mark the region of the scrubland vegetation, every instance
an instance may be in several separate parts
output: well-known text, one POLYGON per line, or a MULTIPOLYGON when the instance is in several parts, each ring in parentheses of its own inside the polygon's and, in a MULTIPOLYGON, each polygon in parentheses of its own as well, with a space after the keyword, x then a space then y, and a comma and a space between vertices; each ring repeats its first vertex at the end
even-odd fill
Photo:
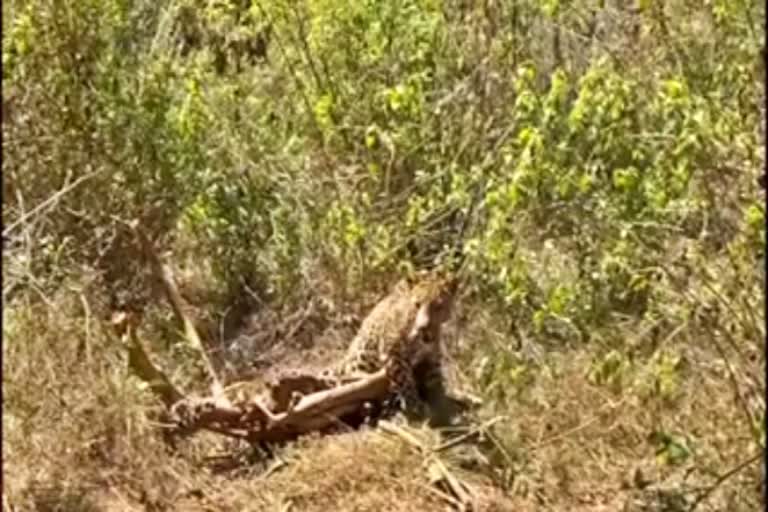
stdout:
MULTIPOLYGON (((145 311, 140 334, 169 375, 186 388, 202 389, 196 354, 184 343, 124 221, 138 219, 175 268, 184 295, 220 363, 236 369, 332 360, 351 338, 360 320, 385 290, 407 271, 464 256, 466 283, 444 337, 456 380, 484 399, 477 421, 495 417, 496 449, 472 467, 448 450, 440 456, 479 494, 478 510, 758 510, 766 483, 761 457, 765 446, 765 196, 759 182, 765 163, 764 4, 720 0, 558 1, 317 0, 289 1, 14 0, 3 4, 3 510, 325 510, 445 510, 447 501, 430 487, 425 452, 376 429, 305 440, 279 449, 275 460, 254 453, 231 470, 212 469, 209 457, 229 448, 213 437, 186 440, 170 451, 151 418, 158 402, 127 369, 125 352, 106 322, 115 307, 145 311)), ((439 442, 435 431, 411 426, 425 447, 439 442)))

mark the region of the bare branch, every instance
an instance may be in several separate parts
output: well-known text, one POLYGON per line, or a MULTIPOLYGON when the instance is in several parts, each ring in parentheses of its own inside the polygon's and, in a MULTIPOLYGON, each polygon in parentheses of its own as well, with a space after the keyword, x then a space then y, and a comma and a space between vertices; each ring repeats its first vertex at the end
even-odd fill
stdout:
POLYGON ((212 361, 203 344, 201 339, 196 330, 193 323, 184 311, 184 303, 175 281, 171 268, 163 262, 146 234, 140 227, 138 221, 133 220, 129 226, 138 238, 145 253, 151 263, 153 272, 162 285, 163 289, 188 342, 199 351, 208 375, 212 382, 211 387, 213 395, 218 399, 226 400, 222 383, 218 376, 212 361))
POLYGON ((148 384, 153 392, 157 395, 167 408, 184 399, 184 395, 175 387, 167 376, 153 364, 136 334, 136 328, 138 324, 138 318, 128 312, 115 312, 111 319, 111 324, 124 343, 128 346, 129 360, 129 367, 137 376, 148 384))
POLYGON ((61 189, 29 211, 24 214, 19 218, 4 229, 2 234, 3 238, 8 237, 17 227, 25 222, 31 217, 40 213, 44 210, 53 206, 65 195, 86 181, 92 178, 101 172, 101 170, 97 170, 82 176, 71 183, 66 185, 61 189))

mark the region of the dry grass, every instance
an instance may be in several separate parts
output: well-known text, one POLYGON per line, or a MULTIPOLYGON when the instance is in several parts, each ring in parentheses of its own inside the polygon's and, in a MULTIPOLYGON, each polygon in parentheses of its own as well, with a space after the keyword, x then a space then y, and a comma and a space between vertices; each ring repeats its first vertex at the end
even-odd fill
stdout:
MULTIPOLYGON (((398 437, 371 430, 303 440, 279 450, 276 458, 241 464, 231 471, 215 472, 206 459, 227 449, 219 439, 204 436, 183 443, 175 454, 168 450, 150 419, 154 401, 135 379, 127 375, 122 349, 108 333, 102 319, 86 316, 81 295, 63 288, 59 297, 49 298, 56 308, 32 303, 4 311, 3 375, 4 383, 3 439, 6 510, 344 510, 445 510, 449 503, 429 485, 426 455, 398 437)), ((488 452, 490 463, 464 467, 458 453, 440 453, 451 469, 477 491, 479 510, 616 510, 643 486, 669 488, 690 497, 716 483, 719 476, 751 457, 758 449, 720 355, 713 353, 710 344, 691 339, 670 340, 667 351, 680 357, 672 388, 663 394, 658 391, 658 351, 626 360, 609 383, 596 383, 590 371, 603 356, 594 346, 549 352, 526 366, 521 376, 507 380, 504 394, 487 387, 484 416, 505 415, 505 420, 495 425, 494 433, 505 450, 488 452), (654 432, 678 436, 690 452, 674 462, 664 463, 656 456, 661 443, 654 432)), ((700 504, 698 510, 755 510, 759 503, 763 476, 756 462, 725 480, 700 504)), ((451 329, 446 336, 462 369, 481 368, 472 346, 504 337, 479 313, 459 333, 451 329)), ((437 433, 416 427, 413 433, 426 446, 437 446, 437 433)), ((762 359, 758 353, 747 370, 760 374, 762 359)), ((326 339, 311 350, 323 354, 332 343, 326 339)), ((464 371, 467 381, 482 382, 472 371, 464 371)), ((300 349, 294 348, 289 360, 301 357, 300 349)))

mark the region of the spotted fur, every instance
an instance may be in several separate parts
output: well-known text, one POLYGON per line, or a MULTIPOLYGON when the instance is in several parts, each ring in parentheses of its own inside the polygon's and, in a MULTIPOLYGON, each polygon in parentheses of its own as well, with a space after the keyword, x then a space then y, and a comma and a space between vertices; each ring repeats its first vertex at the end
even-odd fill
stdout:
POLYGON ((444 387, 441 365, 442 355, 440 340, 441 325, 450 317, 457 281, 453 276, 446 276, 434 271, 425 271, 397 283, 389 295, 377 304, 364 321, 358 333, 350 345, 339 371, 348 375, 362 372, 371 373, 385 367, 391 384, 391 391, 405 411, 418 415, 423 414, 426 405, 420 395, 415 370, 418 365, 422 370, 418 376, 425 390, 442 391, 444 387))

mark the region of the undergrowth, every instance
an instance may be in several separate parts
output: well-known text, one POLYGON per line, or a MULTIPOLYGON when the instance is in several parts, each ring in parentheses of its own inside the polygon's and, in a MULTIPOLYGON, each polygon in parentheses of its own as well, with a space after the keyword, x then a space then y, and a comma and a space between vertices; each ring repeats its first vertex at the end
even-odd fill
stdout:
POLYGON ((4 510, 254 509, 443 510, 443 498, 430 492, 422 456, 373 431, 303 441, 287 449, 283 467, 270 472, 257 456, 236 473, 219 474, 202 468, 219 442, 205 438, 167 452, 153 419, 157 403, 126 370, 125 354, 106 322, 114 307, 136 307, 148 313, 141 334, 175 380, 200 387, 193 351, 183 343, 124 222, 137 217, 168 257, 211 345, 250 364, 333 359, 376 299, 406 271, 464 258, 466 286, 444 339, 459 380, 484 399, 480 417, 504 417, 493 427, 499 447, 478 469, 450 462, 488 496, 487 509, 618 509, 649 489, 665 495, 667 510, 755 510, 766 484, 758 456, 765 449, 765 201, 758 179, 765 163, 763 4, 756 2, 609 2, 465 2, 424 0, 267 2, 106 0, 67 3, 17 0, 3 4, 3 434, 4 510), (310 304, 318 304, 300 332, 280 327, 310 304))

